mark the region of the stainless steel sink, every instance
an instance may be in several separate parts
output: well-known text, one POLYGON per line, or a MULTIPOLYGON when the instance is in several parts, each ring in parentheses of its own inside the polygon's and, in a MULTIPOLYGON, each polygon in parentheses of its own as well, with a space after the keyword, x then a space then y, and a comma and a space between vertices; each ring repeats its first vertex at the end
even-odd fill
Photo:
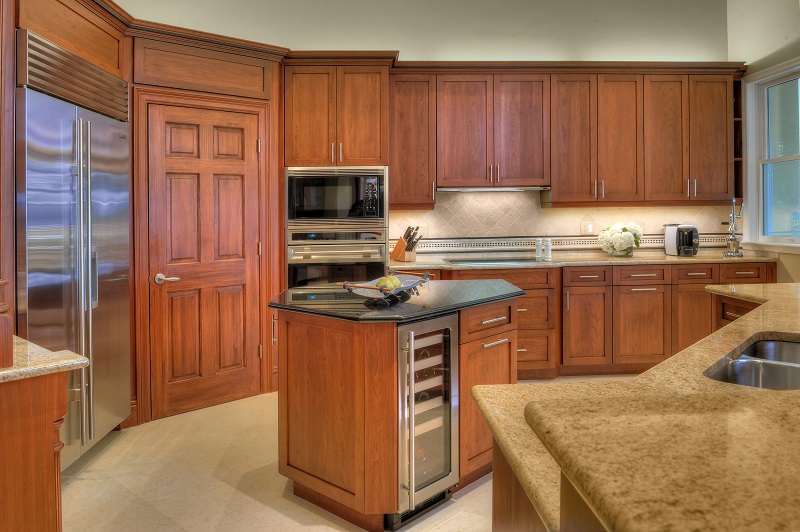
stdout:
POLYGON ((742 353, 743 355, 759 359, 774 361, 787 362, 796 364, 800 364, 800 343, 796 342, 772 340, 764 340, 755 343, 742 353))
POLYGON ((800 343, 768 340, 756 342, 735 359, 723 358, 703 373, 711 379, 734 384, 776 390, 800 390, 800 343))

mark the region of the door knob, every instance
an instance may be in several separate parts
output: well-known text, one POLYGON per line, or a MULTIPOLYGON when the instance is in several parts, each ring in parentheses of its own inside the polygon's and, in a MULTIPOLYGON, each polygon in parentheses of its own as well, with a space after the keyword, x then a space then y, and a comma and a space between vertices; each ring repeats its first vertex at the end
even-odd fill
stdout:
POLYGON ((155 275, 154 279, 157 284, 162 284, 166 281, 174 282, 175 281, 179 281, 181 277, 166 277, 163 273, 159 273, 155 275))

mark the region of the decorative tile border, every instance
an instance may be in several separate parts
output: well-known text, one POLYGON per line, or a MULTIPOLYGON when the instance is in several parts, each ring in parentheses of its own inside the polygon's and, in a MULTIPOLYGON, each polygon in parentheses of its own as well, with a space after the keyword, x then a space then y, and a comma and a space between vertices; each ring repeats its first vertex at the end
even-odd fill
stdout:
MULTIPOLYGON (((530 251, 535 248, 535 237, 488 237, 486 238, 426 238, 421 241, 416 249, 417 253, 426 254, 457 252, 520 251, 530 251)), ((593 250, 600 249, 596 236, 555 236, 551 238, 553 250, 593 250)), ((726 248, 726 239, 729 233, 707 233, 700 235, 700 245, 704 248, 726 248)), ((640 249, 656 249, 664 247, 664 235, 644 235, 640 249)), ((392 241, 389 247, 393 249, 395 241, 392 241)))

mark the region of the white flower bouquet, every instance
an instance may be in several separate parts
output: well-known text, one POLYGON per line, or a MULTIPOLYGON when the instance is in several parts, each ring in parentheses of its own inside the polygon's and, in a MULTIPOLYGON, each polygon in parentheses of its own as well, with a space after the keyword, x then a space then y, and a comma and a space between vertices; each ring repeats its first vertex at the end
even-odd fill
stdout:
POLYGON ((639 225, 633 222, 617 223, 601 231, 598 236, 598 241, 603 251, 618 256, 631 255, 634 248, 640 246, 643 234, 642 229, 639 225))

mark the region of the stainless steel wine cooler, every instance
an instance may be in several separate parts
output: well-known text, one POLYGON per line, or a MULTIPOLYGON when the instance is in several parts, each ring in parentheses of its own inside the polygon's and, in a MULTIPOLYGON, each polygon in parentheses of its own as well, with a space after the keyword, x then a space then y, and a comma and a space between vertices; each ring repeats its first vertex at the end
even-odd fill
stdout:
POLYGON ((398 327, 399 379, 399 458, 398 462, 399 496, 399 514, 387 517, 387 527, 395 529, 449 498, 449 491, 459 480, 458 431, 458 314, 444 316, 398 327))

